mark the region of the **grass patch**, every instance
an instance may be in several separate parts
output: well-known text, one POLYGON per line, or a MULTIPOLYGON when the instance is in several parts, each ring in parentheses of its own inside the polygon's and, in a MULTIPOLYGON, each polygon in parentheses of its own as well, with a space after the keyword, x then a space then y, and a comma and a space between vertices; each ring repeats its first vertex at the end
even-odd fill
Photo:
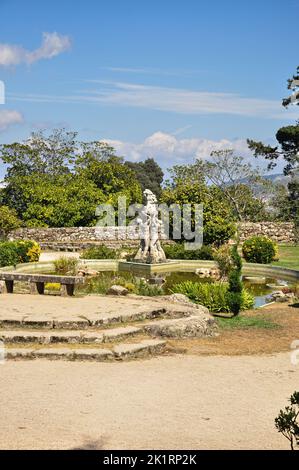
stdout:
POLYGON ((216 318, 218 325, 221 329, 249 329, 253 328, 260 329, 273 329, 280 328, 280 325, 268 319, 262 317, 248 316, 238 316, 231 318, 216 318))
POLYGON ((279 266, 299 270, 299 245, 297 246, 285 245, 279 245, 279 260, 272 263, 273 266, 279 266))

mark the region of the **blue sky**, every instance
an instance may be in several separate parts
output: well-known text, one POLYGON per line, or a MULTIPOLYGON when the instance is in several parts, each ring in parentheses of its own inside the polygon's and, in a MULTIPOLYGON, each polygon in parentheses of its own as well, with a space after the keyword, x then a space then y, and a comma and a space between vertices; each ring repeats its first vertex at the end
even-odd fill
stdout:
POLYGON ((285 111, 280 104, 286 93, 286 81, 299 64, 298 43, 298 0, 207 1, 193 0, 136 0, 73 1, 65 0, 46 2, 34 1, 0 0, 0 78, 6 86, 6 103, 0 106, 0 143, 26 139, 33 129, 63 127, 78 131, 82 140, 110 140, 119 153, 132 160, 153 156, 166 168, 177 162, 190 161, 197 156, 206 157, 213 148, 233 147, 247 155, 245 142, 246 137, 271 141, 278 127, 294 122, 298 114, 298 106, 285 111))

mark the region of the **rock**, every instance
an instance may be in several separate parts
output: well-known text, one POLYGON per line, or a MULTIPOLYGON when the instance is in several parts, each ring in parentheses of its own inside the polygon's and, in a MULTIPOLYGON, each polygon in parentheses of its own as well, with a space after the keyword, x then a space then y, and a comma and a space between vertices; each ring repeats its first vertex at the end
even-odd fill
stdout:
POLYGON ((108 291, 107 294, 110 295, 126 295, 130 292, 125 287, 118 285, 112 285, 108 291))
POLYGON ((77 270, 77 275, 82 276, 96 276, 98 275, 98 271, 91 269, 86 266, 79 266, 77 270))
POLYGON ((285 292, 278 290, 280 291, 275 291, 271 293, 269 297, 272 301, 281 302, 287 302, 294 301, 295 297, 294 293, 293 292, 283 293, 285 292))
POLYGON ((193 303, 186 295, 178 293, 177 293, 172 294, 167 296, 164 296, 165 300, 166 300, 184 305, 187 307, 185 313, 184 311, 184 316, 191 316, 201 314, 209 315, 209 311, 207 307, 203 306, 202 305, 193 303), (195 309, 196 313, 193 312, 195 309))
POLYGON ((199 268, 195 270, 195 274, 199 276, 201 278, 209 277, 210 275, 210 269, 208 268, 199 268))
POLYGON ((216 280, 219 280, 221 278, 221 274, 219 268, 211 268, 209 274, 210 277, 216 280))
POLYGON ((178 293, 175 293, 168 296, 168 300, 173 301, 171 302, 176 302, 190 305, 192 303, 188 297, 186 295, 178 293))
POLYGON ((194 337, 215 336, 217 333, 217 325, 215 319, 209 315, 196 315, 177 319, 170 319, 155 321, 144 326, 145 331, 155 336, 159 336, 176 338, 189 337, 194 337))
POLYGON ((199 276, 201 278, 205 278, 210 277, 216 280, 219 280, 221 276, 220 271, 218 268, 198 268, 195 270, 195 274, 199 276))
POLYGON ((89 268, 86 272, 86 276, 96 276, 98 275, 98 271, 90 269, 89 268))
POLYGON ((3 293, 5 293, 6 289, 5 288, 5 281, 0 281, 0 294, 3 293))

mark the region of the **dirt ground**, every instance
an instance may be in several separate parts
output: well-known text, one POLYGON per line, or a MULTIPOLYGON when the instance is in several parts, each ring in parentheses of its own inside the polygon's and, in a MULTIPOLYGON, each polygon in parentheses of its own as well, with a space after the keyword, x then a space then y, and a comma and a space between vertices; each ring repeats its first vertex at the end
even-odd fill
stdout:
POLYGON ((299 308, 292 307, 282 303, 275 303, 261 309, 246 311, 240 315, 248 317, 257 317, 265 319, 277 325, 277 328, 246 328, 220 329, 220 334, 218 337, 210 338, 175 340, 170 340, 169 343, 173 348, 189 354, 210 355, 246 355, 269 354, 290 350, 290 346, 291 342, 299 338, 299 308))
POLYGON ((8 362, 0 366, 1 379, 0 383, 1 405, 0 449, 127 449, 288 449, 288 443, 275 429, 274 420, 278 413, 287 403, 287 399, 299 384, 299 365, 292 365, 289 352, 275 355, 253 356, 201 356, 183 355, 159 357, 148 360, 119 363, 109 363, 45 361, 8 362))
POLYGON ((299 388, 299 347, 297 356, 298 364, 291 363, 291 341, 299 340, 299 308, 293 308, 283 304, 273 304, 263 309, 246 312, 246 316, 263 318, 279 326, 275 328, 263 328, 221 329, 217 338, 170 340, 170 349, 185 350, 186 354, 171 354, 146 360, 135 360, 130 362, 108 363, 49 361, 45 360, 6 362, 0 365, 0 414, 1 418, 0 435, 0 449, 193 449, 288 449, 288 441, 275 430, 274 421, 280 409, 287 405, 289 396, 299 388))

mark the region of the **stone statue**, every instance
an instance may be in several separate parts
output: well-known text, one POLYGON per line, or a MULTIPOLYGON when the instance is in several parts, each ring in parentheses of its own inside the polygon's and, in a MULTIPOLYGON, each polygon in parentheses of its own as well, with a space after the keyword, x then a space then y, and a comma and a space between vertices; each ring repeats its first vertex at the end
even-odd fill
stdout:
POLYGON ((137 220, 141 240, 140 247, 135 257, 135 261, 146 263, 157 263, 166 261, 166 257, 161 245, 159 238, 161 234, 162 222, 159 220, 158 216, 157 197, 147 188, 143 193, 146 199, 146 204, 143 208, 137 220))

